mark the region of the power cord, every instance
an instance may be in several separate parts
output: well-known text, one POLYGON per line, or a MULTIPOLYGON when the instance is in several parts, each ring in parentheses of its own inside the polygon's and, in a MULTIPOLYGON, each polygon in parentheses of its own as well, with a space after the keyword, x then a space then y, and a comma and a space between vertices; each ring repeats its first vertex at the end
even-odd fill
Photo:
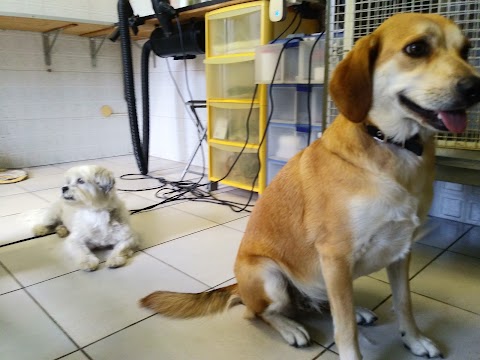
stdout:
MULTIPOLYGON (((250 212, 248 208, 254 206, 250 204, 253 197, 255 185, 260 172, 262 160, 260 157, 260 150, 266 138, 267 131, 273 115, 274 108, 272 87, 280 63, 281 57, 287 45, 294 40, 304 41, 302 37, 294 37, 287 40, 283 45, 278 57, 271 82, 269 88, 269 97, 271 105, 266 125, 259 144, 257 154, 258 168, 255 176, 252 182, 249 198, 246 204, 222 200, 214 197, 212 193, 201 189, 202 187, 211 185, 211 183, 201 183, 203 176, 196 182, 188 181, 169 181, 162 177, 155 177, 150 175, 126 174, 119 178, 126 180, 153 179, 159 181, 161 185, 157 187, 134 190, 125 190, 119 189, 119 191, 140 191, 157 190, 155 196, 164 200, 160 202, 140 209, 132 210, 131 213, 133 214, 149 210, 166 203, 180 200, 199 201, 219 204, 229 206, 232 211, 238 212, 245 211, 250 212)), ((246 122, 246 138, 242 148, 227 172, 223 177, 213 183, 219 183, 228 177, 245 150, 248 144, 250 135, 250 120, 258 88, 258 84, 256 84, 254 89, 246 122)), ((301 22, 301 17, 300 21, 293 33, 297 30, 301 22)), ((177 19, 177 23, 180 33, 181 29, 177 19)), ((182 49, 185 55, 183 47, 183 41, 181 41, 182 49)), ((177 91, 181 93, 176 83, 177 91)), ((189 78, 186 74, 186 82, 189 78)))

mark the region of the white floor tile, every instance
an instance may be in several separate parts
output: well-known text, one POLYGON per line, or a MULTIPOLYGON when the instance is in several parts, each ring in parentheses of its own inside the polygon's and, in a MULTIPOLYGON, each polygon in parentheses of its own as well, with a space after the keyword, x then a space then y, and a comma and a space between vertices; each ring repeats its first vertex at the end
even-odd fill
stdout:
POLYGON ((34 191, 57 188, 58 190, 64 184, 64 180, 63 175, 59 174, 54 175, 49 175, 37 177, 29 178, 21 182, 18 186, 30 192, 34 191))
POLYGON ((0 261, 7 267, 23 286, 27 286, 58 276, 77 270, 79 267, 69 256, 65 250, 64 244, 64 240, 55 235, 50 235, 45 237, 37 238, 24 242, 0 248, 0 261))
MULTIPOLYGON (((377 280, 366 277, 362 277, 354 281, 354 300, 355 306, 360 306, 371 310, 377 306, 388 297, 391 293, 389 285, 377 280)), ((299 317, 298 320, 306 326, 312 337, 316 342, 326 347, 332 344, 334 340, 333 335, 333 321, 329 312, 324 314, 306 314, 299 317)))
POLYGON ((245 232, 249 218, 249 215, 242 218, 232 221, 224 223, 223 225, 240 231, 245 232))
POLYGON ((64 172, 69 169, 73 167, 85 165, 95 165, 102 166, 108 168, 110 164, 111 165, 107 158, 102 158, 100 159, 96 159, 77 161, 58 164, 55 165, 56 167, 61 168, 64 172))
POLYGON ((210 286, 214 286, 233 277, 233 271, 234 263, 238 249, 243 233, 220 225, 216 227, 199 232, 151 248, 144 251, 210 286))
POLYGON ((449 250, 453 252, 460 253, 466 255, 475 257, 480 259, 480 227, 477 226, 473 228, 453 245, 449 250))
POLYGON ((0 319, 2 326, 0 326, 0 354, 2 359, 28 360, 53 359, 74 351, 76 347, 58 327, 27 294, 24 290, 20 290, 5 294, 0 296, 0 319))
POLYGON ((206 219, 221 224, 247 216, 249 213, 244 211, 240 212, 235 212, 228 206, 214 203, 198 201, 187 201, 179 204, 174 205, 174 208, 206 219))
MULTIPOLYGON (((13 183, 11 184, 0 184, 0 197, 24 193, 27 191, 18 185, 18 183, 13 183)), ((0 202, 2 201, 0 198, 0 202)))
POLYGON ((29 177, 35 177, 51 175, 62 174, 66 171, 60 167, 55 166, 51 165, 46 165, 48 166, 40 166, 23 169, 28 172, 29 177))
MULTIPOLYGON (((414 315, 420 330, 437 344, 447 359, 478 359, 478 325, 480 321, 480 317, 469 312, 461 310, 425 297, 412 294, 414 315)), ((364 359, 375 360, 418 360, 420 357, 414 356, 403 346, 390 299, 376 311, 379 316, 378 325, 364 328, 363 333, 375 344, 370 344, 364 340, 360 342, 361 349, 364 359)))
POLYGON ((480 288, 479 284, 480 274, 480 259, 478 259, 450 252, 447 252, 443 254, 417 276, 411 280, 411 290, 418 293, 478 314, 480 314, 480 288))
POLYGON ((123 267, 115 269, 109 269, 102 266, 95 272, 78 271, 29 287, 31 293, 56 321, 80 346, 84 346, 125 327, 150 315, 150 312, 138 306, 138 300, 152 292, 161 289, 173 291, 198 292, 205 290, 205 286, 155 259, 148 255, 141 253, 137 253, 129 264, 123 267))
POLYGON ((21 287, 9 273, 0 265, 0 295, 5 293, 19 289, 21 287))
POLYGON ((169 207, 165 207, 157 210, 135 214, 131 218, 131 222, 133 227, 139 234, 141 238, 141 242, 140 246, 142 249, 157 245, 161 243, 197 232, 218 225, 215 223, 204 219, 169 207))
POLYGON ((242 360, 260 359, 265 360, 311 360, 324 349, 317 345, 300 349, 289 346, 276 331, 260 320, 247 320, 243 318, 244 308, 240 305, 230 309, 222 314, 208 317, 184 320, 177 320, 165 318, 158 315, 145 320, 86 348, 85 351, 94 359, 115 360, 119 359, 170 360, 192 359, 199 360, 219 360, 223 359, 242 360))
POLYGON ((130 210, 135 210, 144 208, 151 205, 155 204, 156 202, 136 195, 135 193, 123 192, 119 192, 118 195, 120 199, 124 201, 126 207, 130 210))
MULTIPOLYGON (((410 270, 409 275, 411 279, 415 275, 426 265, 439 254, 442 250, 438 248, 417 243, 412 246, 412 254, 410 262, 410 270)), ((389 281, 386 269, 383 269, 368 276, 373 278, 387 282, 389 281)))
MULTIPOLYGON (((319 357, 318 360, 339 360, 339 356, 337 354, 330 351, 327 351, 319 357)), ((315 360, 317 360, 316 358, 315 360)))
POLYGON ((55 202, 56 201, 61 198, 61 188, 53 188, 51 189, 42 190, 36 191, 31 193, 51 203, 55 202))
POLYGON ((12 195, 1 197, 0 213, 0 217, 10 215, 21 213, 26 211, 32 209, 42 208, 48 206, 48 202, 34 195, 27 193, 12 195))
POLYGON ((0 245, 5 244, 24 239, 29 238, 34 236, 29 223, 26 218, 26 215, 24 213, 1 217, 0 218, 0 245))
POLYGON ((80 351, 78 351, 71 354, 61 358, 61 360, 88 360, 88 358, 80 351))
POLYGON ((439 218, 430 217, 427 222, 426 228, 430 230, 425 237, 418 240, 418 242, 423 244, 437 247, 445 249, 453 243, 469 229, 473 226, 461 223, 439 218))

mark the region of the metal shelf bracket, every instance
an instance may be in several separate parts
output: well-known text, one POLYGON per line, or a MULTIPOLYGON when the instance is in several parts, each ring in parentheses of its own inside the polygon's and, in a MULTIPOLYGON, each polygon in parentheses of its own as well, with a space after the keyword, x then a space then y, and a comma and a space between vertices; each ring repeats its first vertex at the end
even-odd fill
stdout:
POLYGON ((98 46, 97 43, 97 38, 89 38, 90 47, 90 51, 91 61, 92 67, 96 67, 97 63, 97 55, 99 51, 104 43, 107 37, 107 35, 100 40, 98 46))

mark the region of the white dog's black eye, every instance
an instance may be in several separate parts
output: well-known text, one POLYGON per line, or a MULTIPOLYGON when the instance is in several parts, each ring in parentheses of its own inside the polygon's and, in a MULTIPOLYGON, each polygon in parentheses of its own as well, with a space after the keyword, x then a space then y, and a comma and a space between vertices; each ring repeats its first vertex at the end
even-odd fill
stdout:
POLYGON ((428 55, 430 51, 430 47, 428 43, 422 40, 423 41, 417 41, 408 45, 404 48, 404 51, 408 56, 417 58, 418 57, 422 57, 428 55))
POLYGON ((84 180, 82 178, 78 178, 77 181, 78 184, 84 184, 84 180))

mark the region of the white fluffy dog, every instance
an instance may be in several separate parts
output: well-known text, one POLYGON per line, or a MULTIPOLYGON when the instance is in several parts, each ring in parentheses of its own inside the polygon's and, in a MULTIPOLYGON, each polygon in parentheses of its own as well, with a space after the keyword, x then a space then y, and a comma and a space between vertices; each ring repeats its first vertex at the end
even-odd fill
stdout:
POLYGON ((67 237, 66 242, 68 250, 83 270, 92 271, 98 267, 99 259, 91 252, 92 248, 114 246, 112 251, 106 262, 107 266, 113 268, 124 265, 137 246, 137 237, 130 227, 129 220, 129 214, 123 202, 118 198, 114 186, 115 182, 113 174, 108 170, 99 166, 91 165, 73 167, 65 173, 66 185, 62 187, 62 197, 50 207, 44 215, 41 223, 34 226, 33 231, 38 236, 47 234, 55 230, 60 237, 67 237))

